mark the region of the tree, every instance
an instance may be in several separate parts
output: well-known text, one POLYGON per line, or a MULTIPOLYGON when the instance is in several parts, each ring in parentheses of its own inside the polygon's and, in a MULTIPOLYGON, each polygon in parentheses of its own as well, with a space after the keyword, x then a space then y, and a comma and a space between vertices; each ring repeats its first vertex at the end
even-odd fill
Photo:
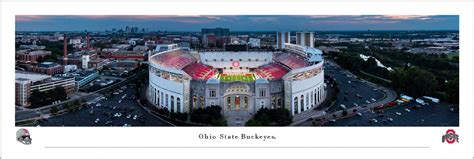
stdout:
POLYGON ((191 113, 191 121, 193 122, 205 124, 209 124, 215 126, 220 126, 227 125, 227 121, 225 119, 221 114, 221 112, 222 108, 219 106, 212 106, 204 108, 199 108, 195 110, 191 113))
POLYGON ((75 107, 76 105, 76 107, 81 105, 81 102, 79 100, 75 100, 73 104, 75 107))
POLYGON ((42 93, 40 92, 38 91, 40 90, 33 90, 30 96, 30 101, 32 106, 41 105, 42 105, 42 101, 44 98, 42 93))
POLYGON ((276 122, 277 125, 281 126, 285 126, 291 124, 292 120, 292 118, 289 110, 284 108, 279 108, 275 109, 273 114, 272 116, 272 120, 276 122))
POLYGON ((347 110, 343 110, 342 112, 342 116, 347 116, 348 114, 347 110))
POLYGON ((446 85, 446 92, 448 99, 448 101, 453 103, 455 104, 459 104, 459 78, 456 78, 456 79, 448 81, 446 85))
POLYGON ((271 109, 265 108, 261 108, 263 109, 259 109, 252 119, 251 119, 244 125, 249 126, 285 126, 291 124, 292 120, 291 114, 290 114, 289 110, 288 110, 284 108, 271 109))
POLYGON ((30 101, 32 106, 34 107, 38 107, 51 104, 56 101, 61 100, 63 100, 62 101, 67 99, 67 94, 64 88, 62 87, 57 87, 52 90, 41 92, 37 90, 33 90, 33 91, 30 97, 30 101))
POLYGON ((245 125, 246 126, 262 126, 262 124, 256 120, 255 119, 251 119, 247 121, 245 125))
POLYGON ((53 91, 54 98, 55 96, 57 100, 66 100, 67 98, 67 94, 65 89, 63 88, 65 87, 56 87, 53 91))
POLYGON ((397 89, 409 95, 417 97, 424 95, 429 95, 433 93, 437 89, 438 85, 435 76, 431 73, 427 71, 420 69, 416 67, 411 67, 407 69, 406 68, 402 69, 395 69, 390 75, 392 82, 392 86, 397 89))
POLYGON ((59 110, 56 106, 54 106, 50 109, 50 113, 55 114, 56 114, 60 111, 59 110))

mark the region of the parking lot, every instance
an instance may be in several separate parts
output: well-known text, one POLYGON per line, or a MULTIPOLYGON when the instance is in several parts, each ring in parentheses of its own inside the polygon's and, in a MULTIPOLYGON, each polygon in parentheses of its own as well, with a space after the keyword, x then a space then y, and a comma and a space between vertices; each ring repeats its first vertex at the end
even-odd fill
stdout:
POLYGON ((323 124, 325 126, 375 126, 373 125, 382 126, 459 126, 459 112, 456 108, 449 105, 445 103, 432 103, 422 106, 413 101, 406 104, 399 105, 389 108, 384 109, 383 113, 379 113, 371 111, 365 111, 361 112, 361 116, 357 115, 350 117, 341 119, 334 121, 328 121, 323 124))
POLYGON ((36 125, 47 126, 123 126, 166 126, 170 125, 147 112, 136 103, 135 90, 132 86, 127 86, 110 92, 110 95, 103 95, 89 101, 88 107, 77 111, 54 117, 36 124, 36 125))

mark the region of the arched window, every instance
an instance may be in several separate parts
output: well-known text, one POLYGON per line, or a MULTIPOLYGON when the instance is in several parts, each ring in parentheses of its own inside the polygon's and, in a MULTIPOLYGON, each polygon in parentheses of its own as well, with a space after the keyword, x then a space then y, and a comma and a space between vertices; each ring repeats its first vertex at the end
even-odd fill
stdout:
POLYGON ((306 105, 309 105, 309 93, 307 93, 306 96, 306 105))
POLYGON ((234 99, 235 108, 238 110, 240 110, 240 96, 235 96, 234 99))
POLYGON ((293 111, 294 109, 294 114, 297 114, 298 110, 297 112, 298 108, 298 97, 295 97, 294 100, 293 111))
POLYGON ((161 100, 162 98, 161 103, 161 107, 165 106, 164 105, 164 100, 165 102, 164 97, 164 95, 162 91, 161 93, 161 100))
POLYGON ((160 91, 158 90, 156 94, 157 98, 157 100, 156 104, 160 104, 160 91))
POLYGON ((177 99, 177 112, 181 112, 181 102, 179 97, 177 97, 176 101, 177 99))
POLYGON ((320 89, 318 89, 317 98, 318 104, 320 101, 320 89))
POLYGON ((317 93, 317 90, 315 90, 314 97, 315 98, 314 101, 315 104, 318 104, 317 95, 318 91, 317 93))
POLYGON ((276 107, 276 97, 274 96, 272 96, 272 100, 271 105, 272 109, 275 109, 276 107))
POLYGON ((171 106, 170 104, 171 108, 171 112, 175 112, 174 109, 174 96, 171 96, 171 106))
POLYGON ((304 95, 301 95, 300 100, 301 104, 300 107, 300 111, 303 111, 305 105, 304 102, 304 95))
POLYGON ((168 105, 169 107, 169 103, 168 100, 169 102, 168 94, 165 95, 166 102, 165 103, 165 107, 169 109, 169 108, 168 105))
POLYGON ((247 110, 248 110, 248 98, 246 95, 244 98, 244 109, 247 110))
POLYGON ((227 109, 230 110, 231 110, 231 97, 227 97, 227 109))
POLYGON ((193 96, 193 103, 192 104, 194 108, 193 109, 197 108, 197 96, 193 96))
POLYGON ((318 98, 315 98, 318 100, 318 104, 319 103, 319 89, 318 91, 318 95, 315 97, 318 97, 318 98))
POLYGON ((202 96, 200 96, 200 107, 203 108, 204 108, 204 97, 202 96))

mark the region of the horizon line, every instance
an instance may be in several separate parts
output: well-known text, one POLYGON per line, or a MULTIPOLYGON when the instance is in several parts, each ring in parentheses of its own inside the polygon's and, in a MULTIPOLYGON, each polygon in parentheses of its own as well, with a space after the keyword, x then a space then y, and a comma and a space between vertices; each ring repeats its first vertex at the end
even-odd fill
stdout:
MULTIPOLYGON (((459 29, 435 29, 431 30, 425 29, 416 29, 412 30, 408 29, 397 29, 399 30, 393 29, 357 29, 355 30, 241 30, 229 31, 232 32, 295 32, 300 31, 305 32, 303 31, 323 32, 346 31, 459 31, 459 29)), ((89 32, 102 32, 111 31, 109 30, 89 30, 85 29, 83 30, 44 30, 38 31, 26 30, 14 31, 17 32, 85 32, 86 30, 89 32)), ((146 33, 157 32, 202 32, 199 30, 194 31, 192 30, 178 30, 174 31, 162 30, 155 30, 153 31, 149 31, 146 33)))

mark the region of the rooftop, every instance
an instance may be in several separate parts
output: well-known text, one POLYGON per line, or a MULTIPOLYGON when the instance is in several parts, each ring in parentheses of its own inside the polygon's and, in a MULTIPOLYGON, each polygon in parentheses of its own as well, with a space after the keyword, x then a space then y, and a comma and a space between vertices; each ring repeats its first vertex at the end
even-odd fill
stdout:
POLYGON ((16 71, 15 74, 15 82, 18 83, 27 83, 41 81, 47 79, 52 77, 49 75, 39 74, 26 72, 16 71))

